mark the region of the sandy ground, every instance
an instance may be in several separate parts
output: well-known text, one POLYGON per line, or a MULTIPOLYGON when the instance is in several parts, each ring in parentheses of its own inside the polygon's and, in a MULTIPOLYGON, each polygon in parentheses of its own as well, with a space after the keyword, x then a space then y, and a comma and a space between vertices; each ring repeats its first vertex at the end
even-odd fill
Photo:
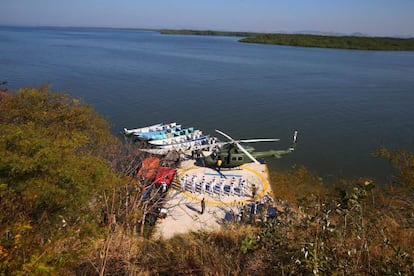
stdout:
POLYGON ((232 214, 237 214, 239 205, 248 203, 252 201, 252 191, 256 189, 255 200, 259 200, 266 194, 270 192, 270 188, 268 180, 268 173, 266 165, 253 163, 243 165, 239 169, 229 170, 223 170, 220 174, 215 170, 208 168, 195 166, 193 161, 189 160, 182 163, 181 167, 178 171, 178 183, 169 189, 165 208, 167 212, 166 218, 158 220, 156 227, 156 237, 170 238, 177 234, 201 230, 214 230, 219 229, 222 222, 232 214), (201 215, 201 202, 204 197, 205 203, 205 211, 201 215))

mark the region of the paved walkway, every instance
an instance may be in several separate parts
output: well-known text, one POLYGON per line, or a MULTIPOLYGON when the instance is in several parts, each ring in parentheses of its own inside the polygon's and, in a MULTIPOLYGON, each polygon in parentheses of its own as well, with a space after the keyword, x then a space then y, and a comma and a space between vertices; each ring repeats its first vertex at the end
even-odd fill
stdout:
POLYGON ((156 236, 161 236, 168 239, 176 234, 200 230, 214 230, 219 229, 222 222, 232 214, 236 214, 239 206, 252 201, 252 194, 255 189, 255 200, 261 199, 266 193, 270 192, 270 188, 268 180, 268 173, 266 165, 250 163, 242 166, 238 169, 230 170, 224 170, 220 173, 210 168, 200 167, 195 166, 193 161, 186 161, 181 164, 178 174, 179 183, 173 188, 169 190, 165 207, 168 211, 168 216, 164 219, 159 219, 156 228, 156 236), (201 215, 201 202, 204 197, 205 204, 205 211, 201 215))

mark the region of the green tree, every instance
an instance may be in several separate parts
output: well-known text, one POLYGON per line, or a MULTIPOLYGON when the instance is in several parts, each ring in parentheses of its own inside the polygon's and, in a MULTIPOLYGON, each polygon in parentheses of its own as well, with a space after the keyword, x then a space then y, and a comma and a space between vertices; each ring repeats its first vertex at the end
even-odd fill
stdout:
POLYGON ((50 273, 54 268, 76 259, 72 251, 87 238, 96 234, 99 218, 97 205, 101 192, 112 188, 119 180, 111 171, 108 163, 101 156, 115 141, 110 133, 108 123, 103 119, 90 107, 85 105, 79 100, 62 93, 53 93, 47 87, 39 89, 23 89, 15 94, 4 94, 0 100, 0 198, 2 205, 0 212, 0 270, 7 273, 16 272, 28 273, 39 272, 50 273))

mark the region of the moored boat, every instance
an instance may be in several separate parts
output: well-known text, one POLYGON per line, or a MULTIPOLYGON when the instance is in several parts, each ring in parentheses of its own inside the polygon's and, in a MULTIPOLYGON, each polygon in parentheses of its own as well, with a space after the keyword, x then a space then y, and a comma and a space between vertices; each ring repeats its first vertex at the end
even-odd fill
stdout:
POLYGON ((151 153, 155 150, 154 154, 165 154, 172 150, 175 150, 183 152, 203 150, 211 151, 211 148, 219 146, 217 138, 208 135, 204 135, 202 131, 193 127, 182 129, 182 125, 177 125, 176 121, 168 124, 157 124, 145 127, 133 129, 124 129, 124 134, 127 136, 132 136, 134 141, 139 140, 147 141, 152 148, 143 150, 151 153))
POLYGON ((215 137, 211 137, 207 135, 196 135, 193 139, 182 142, 173 143, 164 145, 157 146, 160 147, 158 148, 165 149, 186 150, 197 150, 202 148, 214 146, 217 142, 217 140, 215 137))
POLYGON ((171 144, 181 143, 195 139, 196 137, 200 137, 202 135, 202 131, 200 130, 194 130, 192 127, 191 129, 187 129, 177 132, 178 135, 173 137, 162 139, 156 140, 156 139, 149 141, 149 144, 156 146, 161 146, 171 144))
POLYGON ((190 128, 175 130, 171 131, 173 132, 164 133, 160 133, 162 134, 152 136, 149 142, 151 144, 152 141, 156 141, 169 139, 180 136, 186 135, 191 133, 194 132, 194 128, 190 128))
POLYGON ((167 127, 171 128, 172 127, 176 126, 176 124, 174 121, 173 123, 167 124, 160 123, 144 127, 132 129, 123 128, 123 133, 126 135, 138 135, 142 133, 150 132, 155 131, 159 131, 164 129, 167 127))
POLYGON ((163 139, 159 137, 163 137, 164 134, 171 134, 172 137, 174 132, 182 130, 181 129, 181 125, 175 125, 172 127, 168 126, 161 130, 147 132, 136 134, 133 135, 140 140, 151 140, 158 137, 158 139, 163 139))

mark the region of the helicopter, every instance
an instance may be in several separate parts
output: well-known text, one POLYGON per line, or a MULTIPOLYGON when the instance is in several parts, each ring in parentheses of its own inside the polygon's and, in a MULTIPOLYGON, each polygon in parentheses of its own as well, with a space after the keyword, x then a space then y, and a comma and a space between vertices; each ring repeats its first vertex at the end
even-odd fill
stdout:
POLYGON ((227 134, 219 130, 214 130, 225 137, 230 141, 226 142, 220 143, 218 147, 214 148, 211 154, 203 157, 204 165, 217 168, 219 170, 222 168, 232 168, 240 166, 246 163, 253 162, 257 164, 261 164, 256 158, 263 158, 267 157, 272 156, 279 158, 294 151, 297 141, 298 130, 294 130, 293 141, 292 146, 285 150, 273 150, 262 152, 255 152, 253 147, 243 146, 239 143, 267 142, 279 141, 279 139, 255 139, 239 140, 235 140, 227 134))

